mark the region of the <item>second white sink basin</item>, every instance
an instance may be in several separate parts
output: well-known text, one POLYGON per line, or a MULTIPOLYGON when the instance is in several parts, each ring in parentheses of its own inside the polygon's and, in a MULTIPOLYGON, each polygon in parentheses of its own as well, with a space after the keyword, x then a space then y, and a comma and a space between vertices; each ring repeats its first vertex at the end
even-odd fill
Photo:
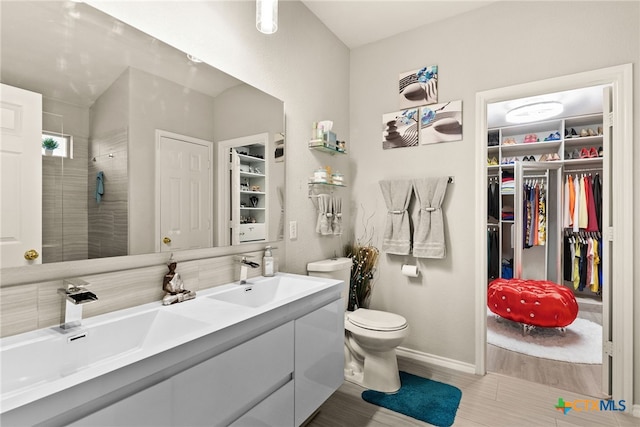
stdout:
POLYGON ((263 278, 254 281, 250 280, 246 283, 222 292, 211 295, 209 298, 242 306, 256 308, 287 299, 322 286, 322 283, 312 279, 306 280, 299 277, 294 278, 285 276, 275 276, 277 277, 263 278))

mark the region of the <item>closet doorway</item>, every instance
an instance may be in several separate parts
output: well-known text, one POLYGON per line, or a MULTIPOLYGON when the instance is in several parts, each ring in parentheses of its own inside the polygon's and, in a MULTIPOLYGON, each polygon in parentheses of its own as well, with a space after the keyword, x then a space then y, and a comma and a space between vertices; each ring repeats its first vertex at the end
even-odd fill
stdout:
POLYGON ((631 399, 633 378, 632 270, 623 266, 630 265, 633 254, 632 230, 625 229, 632 221, 633 193, 619 184, 631 181, 632 126, 631 65, 615 67, 478 93, 476 106, 477 142, 477 173, 481 176, 476 193, 478 212, 488 212, 477 223, 477 248, 478 258, 476 288, 477 310, 476 371, 479 375, 500 365, 509 374, 545 383, 545 376, 553 379, 550 385, 598 397, 611 396, 614 400, 631 399), (579 316, 596 324, 602 319, 603 329, 603 369, 572 370, 574 364, 558 365, 537 357, 506 353, 487 346, 487 325, 492 319, 487 312, 487 288, 490 276, 546 279, 573 288, 575 276, 565 276, 571 269, 562 264, 572 256, 564 254, 570 243, 565 238, 598 238, 597 234, 580 234, 580 227, 573 236, 573 226, 566 227, 564 212, 555 212, 543 226, 558 231, 552 242, 525 249, 521 246, 524 236, 515 236, 517 223, 515 203, 507 193, 522 191, 512 185, 503 186, 503 175, 509 177, 510 164, 534 162, 540 165, 545 161, 561 165, 561 179, 554 182, 547 172, 529 179, 544 190, 558 189, 547 194, 556 202, 552 209, 564 210, 565 180, 570 175, 574 178, 598 174, 602 187, 602 204, 600 234, 600 247, 605 254, 602 264, 602 286, 598 289, 589 282, 588 288, 595 295, 579 294, 584 287, 579 276, 576 282, 581 303, 579 316), (576 112, 567 111, 517 127, 510 123, 492 123, 489 113, 496 105, 509 106, 508 110, 517 110, 517 100, 526 99, 526 105, 554 101, 552 94, 577 94, 579 89, 603 92, 599 108, 576 112), (488 189, 493 177, 498 183, 499 198, 492 201, 488 189), (498 251, 499 265, 495 264, 495 254, 488 256, 490 247, 498 251), (498 230, 492 245, 487 240, 492 229, 498 230), (519 259, 519 263, 506 262, 503 269, 502 259, 519 259), (584 377, 593 377, 592 385, 585 385, 584 377), (564 376, 563 384, 557 382, 564 376))
POLYGON ((564 330, 553 328, 525 328, 520 324, 500 318, 489 311, 487 322, 487 371, 516 377, 599 398, 608 397, 608 365, 602 364, 603 322, 602 278, 604 257, 599 250, 602 246, 602 210, 603 165, 607 160, 609 149, 606 143, 603 98, 611 89, 602 85, 494 103, 487 105, 487 177, 488 185, 487 236, 489 267, 487 280, 518 278, 551 281, 569 289, 568 297, 575 296, 578 303, 578 317, 564 330))

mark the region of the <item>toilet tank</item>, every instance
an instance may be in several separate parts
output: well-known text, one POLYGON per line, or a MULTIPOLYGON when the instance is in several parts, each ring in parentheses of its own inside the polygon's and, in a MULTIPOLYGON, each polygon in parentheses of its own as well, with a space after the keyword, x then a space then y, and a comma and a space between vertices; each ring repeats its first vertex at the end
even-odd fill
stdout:
POLYGON ((309 276, 323 277, 332 279, 341 280, 345 283, 342 290, 341 295, 344 299, 346 311, 348 303, 349 288, 351 272, 352 260, 351 258, 342 257, 340 258, 333 258, 307 263, 307 271, 309 276))

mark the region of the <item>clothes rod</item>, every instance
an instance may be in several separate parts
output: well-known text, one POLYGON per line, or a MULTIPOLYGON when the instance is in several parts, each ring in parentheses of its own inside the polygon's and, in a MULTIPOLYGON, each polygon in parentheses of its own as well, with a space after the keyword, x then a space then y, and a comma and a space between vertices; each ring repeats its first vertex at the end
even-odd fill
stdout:
POLYGON ((581 172, 598 172, 603 170, 603 168, 601 167, 594 167, 592 168, 570 169, 565 169, 564 172, 565 174, 569 174, 581 172))

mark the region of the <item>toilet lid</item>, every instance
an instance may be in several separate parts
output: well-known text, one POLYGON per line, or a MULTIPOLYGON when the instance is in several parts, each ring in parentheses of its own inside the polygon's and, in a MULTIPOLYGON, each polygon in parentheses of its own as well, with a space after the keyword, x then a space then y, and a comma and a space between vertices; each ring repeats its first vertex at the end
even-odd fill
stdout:
POLYGON ((349 322, 355 325, 366 329, 382 331, 392 331, 404 329, 407 325, 407 322, 405 318, 399 315, 382 311, 366 309, 358 309, 353 312, 348 314, 347 318, 349 322))

